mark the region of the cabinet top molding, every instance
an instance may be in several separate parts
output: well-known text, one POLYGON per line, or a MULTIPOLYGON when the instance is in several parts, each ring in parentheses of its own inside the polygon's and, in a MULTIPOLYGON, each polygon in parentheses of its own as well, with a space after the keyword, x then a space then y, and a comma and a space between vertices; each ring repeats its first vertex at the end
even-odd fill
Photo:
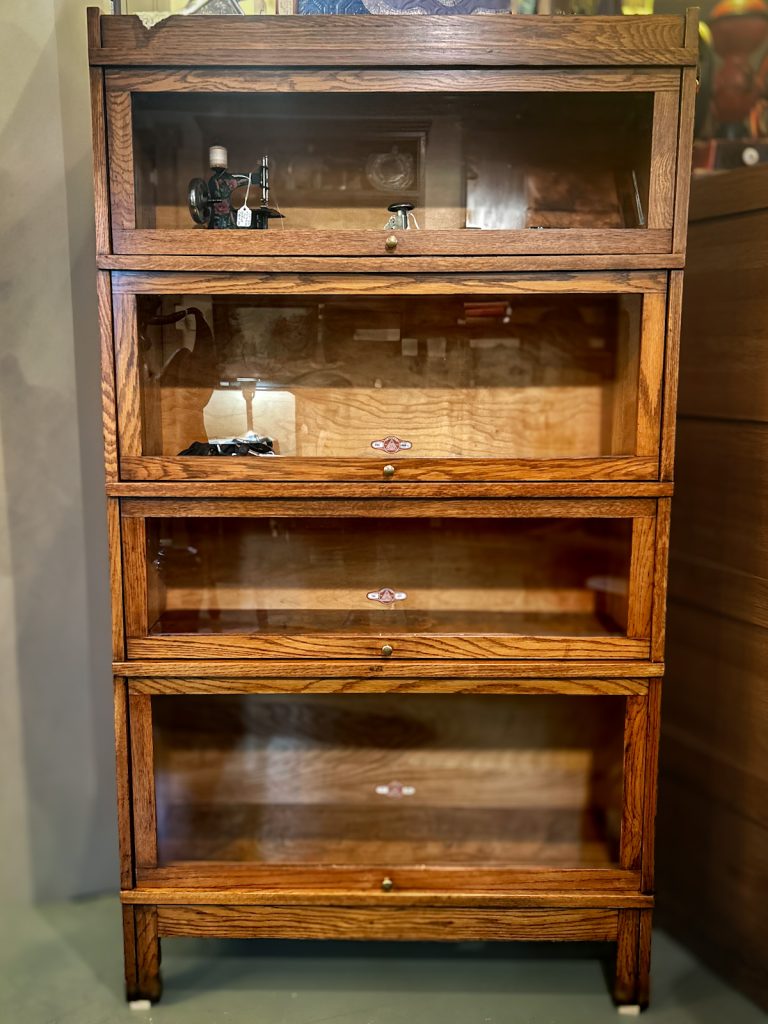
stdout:
POLYGON ((324 16, 206 16, 203 31, 198 17, 173 16, 149 31, 135 15, 101 15, 97 8, 88 8, 90 65, 118 67, 370 67, 377 66, 488 67, 527 67, 692 66, 698 62, 698 9, 690 8, 684 16, 581 17, 577 16, 324 16))

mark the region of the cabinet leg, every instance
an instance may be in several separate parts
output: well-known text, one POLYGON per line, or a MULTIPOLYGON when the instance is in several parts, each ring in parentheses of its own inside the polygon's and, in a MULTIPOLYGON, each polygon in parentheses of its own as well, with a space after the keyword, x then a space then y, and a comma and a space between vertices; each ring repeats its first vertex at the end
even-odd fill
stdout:
POLYGON ((650 962, 652 911, 623 910, 618 913, 618 931, 614 988, 613 995, 621 1013, 637 1013, 648 1006, 649 998, 650 962))
POLYGON ((156 908, 144 906, 128 906, 123 908, 124 946, 126 989, 126 997, 129 1002, 148 1000, 155 1004, 160 998, 162 991, 162 983, 160 975, 160 941, 158 933, 156 908))

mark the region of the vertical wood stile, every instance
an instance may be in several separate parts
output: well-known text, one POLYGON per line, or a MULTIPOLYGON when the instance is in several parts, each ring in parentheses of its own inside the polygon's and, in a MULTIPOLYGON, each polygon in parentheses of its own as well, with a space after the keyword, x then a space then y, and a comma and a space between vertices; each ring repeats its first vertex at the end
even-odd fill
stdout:
POLYGON ((644 812, 647 731, 648 727, 647 697, 626 698, 624 733, 624 772, 620 854, 620 867, 630 870, 640 869, 643 843, 644 812))
POLYGON ((151 696, 133 694, 129 692, 129 712, 131 755, 131 770, 134 850, 136 869, 157 866, 157 840, 154 772, 154 761, 151 696))
POLYGON ((661 723, 662 678, 650 679, 647 697, 647 738, 646 745, 643 813, 641 883, 641 891, 649 893, 654 892, 655 860, 655 823, 657 803, 659 746, 661 723))
MULTIPOLYGON (((686 243, 692 160, 692 151, 695 105, 698 86, 698 69, 696 65, 683 68, 681 72, 681 91, 677 154, 677 166, 673 236, 673 252, 685 253, 686 243)), ((698 50, 698 37, 699 15, 698 8, 692 7, 686 11, 685 22, 685 46, 698 50)))
POLYGON ((648 516, 633 518, 632 529, 632 548, 629 577, 629 588, 627 618, 627 635, 631 638, 648 638, 651 634, 653 598, 654 594, 656 519, 648 516))
POLYGON ((125 638, 125 624, 123 598, 122 552, 121 535, 120 500, 115 498, 108 498, 106 510, 107 515, 108 554, 110 594, 112 650, 113 661, 121 661, 126 657, 125 638))
POLYGON ((125 623, 127 638, 146 636, 153 623, 149 622, 147 582, 146 528, 144 519, 127 516, 123 513, 121 519, 123 562, 123 588, 125 608, 125 623))
POLYGON ((642 336, 638 382, 638 405, 637 454, 657 457, 659 452, 661 419, 664 354, 664 341, 666 330, 666 299, 663 294, 654 292, 643 297, 642 336))
POLYGON ((659 91, 654 94, 653 113, 653 124, 651 146, 651 168, 648 225, 649 229, 670 229, 673 223, 676 155, 677 147, 679 100, 677 92, 659 91))
POLYGON ((651 660, 659 662, 663 661, 665 640, 667 582, 668 571, 671 503, 670 498, 659 498, 658 503, 654 568, 654 581, 651 638, 651 660))
POLYGON ((109 204, 108 163, 106 148, 106 108, 104 74, 103 70, 91 68, 90 75, 91 110, 93 153, 94 206, 95 218, 96 250, 98 255, 106 254, 111 251, 111 242, 109 204))
POLYGON ((113 292, 114 341, 115 357, 115 390, 117 397, 117 423, 120 457, 142 455, 141 388, 138 345, 137 296, 113 292))
POLYGON ((114 721, 116 764, 116 780, 118 843, 121 889, 131 889, 135 883, 133 861, 132 798, 130 764, 130 744, 128 722, 128 696, 127 681, 123 678, 115 677, 113 687, 114 721))
POLYGON ((106 98, 107 136, 109 157, 108 161, 110 184, 109 188, 112 229, 125 231, 136 228, 132 110, 131 93, 107 91, 106 98))
POLYGON ((683 271, 671 271, 669 275, 669 293, 667 315, 662 423, 661 440, 660 478, 664 481, 671 481, 673 477, 675 451, 677 403, 680 349, 683 284, 683 271))
POLYGON ((104 446, 104 467, 107 482, 116 482, 119 477, 117 427, 117 401, 115 377, 111 281, 110 272, 97 272, 97 294, 100 340, 102 404, 102 426, 104 446))

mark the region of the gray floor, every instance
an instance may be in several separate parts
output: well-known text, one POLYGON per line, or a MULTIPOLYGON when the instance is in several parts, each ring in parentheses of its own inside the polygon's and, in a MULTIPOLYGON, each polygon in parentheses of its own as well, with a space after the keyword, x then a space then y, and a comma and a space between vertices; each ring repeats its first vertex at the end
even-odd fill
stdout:
MULTIPOLYGON (((120 924, 116 899, 104 898, 71 904, 3 912, 0 933, 0 1023, 17 1024, 230 1024, 524 1024, 618 1024, 620 1020, 608 997, 597 947, 502 944, 374 944, 165 940, 163 948, 164 997, 162 1003, 148 1011, 128 1010, 122 999, 120 924)), ((758 1024, 768 1017, 722 983, 661 932, 654 937, 653 1005, 642 1020, 667 1024, 758 1024)))

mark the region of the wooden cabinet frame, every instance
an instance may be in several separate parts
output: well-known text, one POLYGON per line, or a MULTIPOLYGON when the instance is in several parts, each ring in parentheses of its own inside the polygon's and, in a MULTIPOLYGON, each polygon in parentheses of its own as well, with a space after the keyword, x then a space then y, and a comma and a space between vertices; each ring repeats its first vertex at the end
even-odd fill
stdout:
POLYGON ((123 272, 114 274, 112 282, 118 441, 121 479, 136 481, 257 481, 261 483, 297 481, 345 481, 371 484, 382 481, 382 467, 389 459, 353 458, 209 459, 143 455, 136 297, 145 294, 337 295, 341 297, 376 295, 403 296, 473 294, 489 295, 640 294, 643 299, 636 384, 637 406, 634 424, 636 454, 581 458, 393 458, 398 483, 426 481, 441 482, 608 480, 659 480, 662 418, 662 391, 666 345, 667 279, 663 272, 627 272, 452 275, 389 276, 385 279, 369 275, 302 275, 166 273, 123 272))
POLYGON ((104 16, 90 8, 88 30, 94 149, 94 185, 110 561, 120 875, 128 998, 160 998, 160 938, 175 935, 455 940, 476 939, 596 940, 616 944, 615 1001, 638 1008, 648 1003, 653 879, 653 844, 680 315, 698 52, 697 16, 608 17, 408 18, 409 46, 402 48, 403 21, 393 16, 208 18, 202 35, 197 19, 173 16, 149 32, 135 16, 104 16), (606 291, 643 293, 645 301, 639 361, 635 455, 588 459, 401 459, 394 480, 384 481, 376 460, 285 459, 212 461, 142 455, 136 303, 141 294, 310 292, 323 290, 352 295, 379 294, 606 291), (225 871, 211 863, 158 865, 151 700, 163 695, 301 695, 448 694, 564 695, 625 700, 619 864, 598 868, 505 867, 493 872, 435 865, 427 874, 403 867, 392 892, 381 892, 379 872, 368 868, 270 867, 234 863, 225 871), (246 232, 136 229, 133 97, 156 93, 213 96, 244 94, 567 93, 614 92, 636 105, 650 142, 640 171, 649 179, 645 229, 441 230, 398 232, 395 250, 385 249, 385 230, 246 232), (294 637, 149 635, 145 516, 332 516, 620 517, 632 519, 626 636, 580 637, 403 635, 390 658, 365 634, 315 636, 303 650, 294 637))

